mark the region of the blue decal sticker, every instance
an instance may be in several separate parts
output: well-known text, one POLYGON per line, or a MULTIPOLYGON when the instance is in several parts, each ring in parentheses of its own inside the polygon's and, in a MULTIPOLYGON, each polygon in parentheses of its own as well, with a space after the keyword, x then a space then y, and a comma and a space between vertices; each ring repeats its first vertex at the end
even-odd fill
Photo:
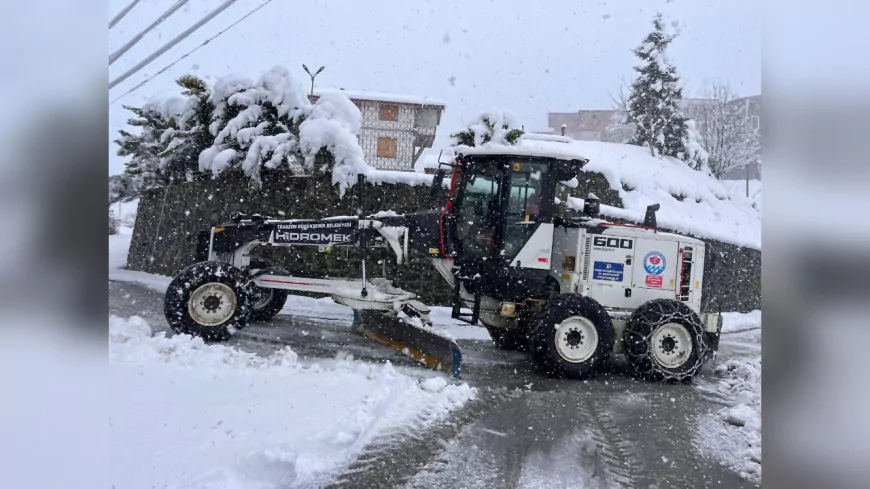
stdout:
POLYGON ((647 254, 644 259, 643 264, 644 268, 649 275, 658 275, 662 274, 666 266, 666 261, 664 255, 656 250, 647 254))
POLYGON ((599 280, 614 281, 620 282, 623 281, 624 270, 624 266, 622 263, 608 262, 595 261, 593 265, 593 279, 599 280))

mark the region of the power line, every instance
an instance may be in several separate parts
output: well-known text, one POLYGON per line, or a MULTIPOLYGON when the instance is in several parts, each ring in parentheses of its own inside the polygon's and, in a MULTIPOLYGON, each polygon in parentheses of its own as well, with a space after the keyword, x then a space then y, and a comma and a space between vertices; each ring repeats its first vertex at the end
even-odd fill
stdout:
POLYGON ((133 0, 130 4, 122 10, 110 21, 109 26, 109 30, 122 19, 140 0, 133 0))
POLYGON ((274 0, 265 0, 262 4, 252 10, 213 36, 209 38, 168 65, 163 68, 153 75, 147 78, 140 83, 110 102, 110 106, 127 95, 140 88, 156 77, 163 73, 207 44, 259 10, 273 1, 274 0))
POLYGON ((238 0, 228 0, 201 19, 196 23, 163 46, 126 72, 114 80, 109 85, 109 90, 140 70, 145 66, 180 42, 238 0))
POLYGON ((150 31, 172 15, 190 0, 179 0, 165 12, 154 22, 145 29, 139 33, 124 45, 109 56, 109 64, 110 66, 121 56, 137 43, 150 31))

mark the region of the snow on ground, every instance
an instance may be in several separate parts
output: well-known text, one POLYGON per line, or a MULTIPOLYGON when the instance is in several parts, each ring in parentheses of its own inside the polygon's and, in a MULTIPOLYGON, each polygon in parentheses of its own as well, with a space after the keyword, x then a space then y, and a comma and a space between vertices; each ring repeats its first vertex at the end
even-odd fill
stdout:
MULTIPOLYGON (((749 199, 752 200, 757 209, 761 210, 763 198, 762 187, 762 182, 759 180, 750 180, 749 184, 749 199)), ((741 196, 746 198, 746 184, 745 180, 721 180, 720 182, 727 188, 730 196, 741 196)))
POLYGON ((118 230, 118 234, 114 235, 109 235, 109 279, 114 280, 128 282, 135 282, 162 293, 166 291, 172 279, 171 277, 130 270, 125 270, 128 252, 132 236, 132 229, 122 225, 118 230))
MULTIPOLYGON (((132 235, 132 229, 121 226, 118 235, 109 235, 109 280, 138 283, 158 292, 165 293, 173 277, 171 277, 124 269, 132 235)), ((335 303, 329 298, 313 298, 293 295, 289 295, 283 309, 279 314, 298 316, 342 324, 351 325, 354 313, 350 307, 335 303)), ((485 328, 478 326, 472 326, 450 317, 451 311, 450 307, 431 307, 431 319, 436 329, 455 339, 490 341, 491 339, 485 328)))
POLYGON ((749 313, 725 312, 722 313, 723 319, 723 333, 728 334, 732 334, 747 331, 757 330, 761 328, 761 311, 757 310, 749 313))
POLYGON ((138 208, 139 198, 134 199, 126 202, 116 202, 109 205, 109 209, 114 213, 114 217, 119 221, 122 226, 133 227, 138 208))
POLYGON ((112 316, 109 320, 111 401, 110 430, 110 476, 113 487, 236 488, 242 489, 293 488, 322 482, 354 459, 370 442, 423 429, 473 398, 477 391, 466 384, 450 384, 441 376, 416 379, 391 366, 337 360, 303 364, 289 347, 266 358, 221 345, 209 345, 187 335, 154 335, 145 321, 135 316, 127 320, 112 316))
POLYGON ((761 483, 761 349, 760 340, 761 316, 760 310, 748 314, 724 313, 723 337, 720 346, 720 356, 724 358, 714 369, 714 381, 699 384, 698 389, 713 392, 726 401, 727 406, 715 413, 703 415, 699 420, 696 443, 703 452, 731 467, 743 477, 754 482, 761 483))

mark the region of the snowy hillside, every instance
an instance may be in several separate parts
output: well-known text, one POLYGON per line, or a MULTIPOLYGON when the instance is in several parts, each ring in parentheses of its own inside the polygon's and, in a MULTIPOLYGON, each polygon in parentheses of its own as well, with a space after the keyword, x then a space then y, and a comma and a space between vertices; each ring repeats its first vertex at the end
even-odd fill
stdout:
MULTIPOLYGON (((607 180, 611 188, 618 192, 623 202, 624 208, 601 205, 601 211, 604 216, 642 222, 647 205, 658 203, 662 206, 657 214, 658 224, 663 227, 692 235, 761 250, 761 206, 755 202, 760 196, 760 187, 755 198, 748 198, 729 182, 728 184, 689 168, 686 164, 673 158, 653 158, 647 149, 630 145, 592 141, 578 141, 560 137, 526 134, 516 146, 510 147, 509 152, 570 158, 587 158, 591 160, 584 171, 601 173, 607 180)), ((473 148, 473 152, 497 152, 506 148, 493 145, 489 147, 473 148)), ((581 207, 583 203, 573 198, 569 205, 581 207)))

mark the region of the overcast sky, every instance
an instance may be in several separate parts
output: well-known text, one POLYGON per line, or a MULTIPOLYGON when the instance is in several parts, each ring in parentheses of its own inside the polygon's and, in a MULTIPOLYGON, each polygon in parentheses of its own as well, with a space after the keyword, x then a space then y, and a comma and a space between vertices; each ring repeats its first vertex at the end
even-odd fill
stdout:
MULTIPOLYGON (((317 86, 425 95, 448 102, 436 145, 478 113, 491 109, 508 109, 518 114, 529 131, 547 129, 547 112, 608 108, 622 77, 631 77, 636 59, 631 52, 649 31, 654 13, 663 12, 666 22, 679 22, 681 32, 668 52, 684 82, 687 96, 700 94, 705 83, 718 78, 729 82, 740 95, 753 95, 761 92, 762 11, 756 0, 742 0, 476 1, 343 0, 323 1, 276 0, 153 80, 109 107, 111 141, 129 116, 121 104, 138 105, 151 98, 178 95, 174 80, 187 72, 209 79, 233 72, 254 78, 273 65, 286 66, 305 87, 310 82, 300 65, 327 66, 317 79, 317 86)), ((153 31, 108 69, 110 80, 122 74, 225 0, 191 0, 189 4, 153 31)), ((263 0, 241 0, 132 77, 109 92, 111 101, 261 4, 263 0)), ((109 34, 109 52, 114 51, 168 9, 176 0, 142 0, 109 34)), ((124 159, 114 155, 115 145, 110 143, 110 175, 122 171, 124 159)), ((107 20, 115 16, 130 0, 110 0, 107 20)))

